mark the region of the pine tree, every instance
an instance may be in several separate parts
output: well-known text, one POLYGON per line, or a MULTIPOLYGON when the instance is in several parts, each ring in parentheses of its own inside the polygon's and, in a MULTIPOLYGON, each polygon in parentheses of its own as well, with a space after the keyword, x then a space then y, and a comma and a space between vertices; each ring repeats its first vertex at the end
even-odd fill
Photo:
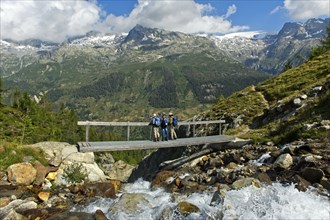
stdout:
POLYGON ((330 24, 327 28, 327 37, 325 39, 321 40, 321 46, 319 46, 313 49, 312 50, 310 55, 310 59, 312 59, 330 50, 330 24))

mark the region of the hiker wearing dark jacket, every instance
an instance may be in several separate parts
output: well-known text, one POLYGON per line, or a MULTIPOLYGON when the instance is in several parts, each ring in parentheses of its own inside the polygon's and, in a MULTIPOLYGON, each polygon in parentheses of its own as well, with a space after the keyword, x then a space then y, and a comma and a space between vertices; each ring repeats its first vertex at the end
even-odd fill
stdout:
POLYGON ((175 119, 172 112, 170 112, 169 115, 169 128, 171 140, 173 140, 177 139, 177 137, 175 129, 177 125, 176 122, 176 117, 175 119))
POLYGON ((168 121, 166 117, 165 113, 163 113, 160 126, 161 127, 161 131, 162 141, 168 141, 168 121))

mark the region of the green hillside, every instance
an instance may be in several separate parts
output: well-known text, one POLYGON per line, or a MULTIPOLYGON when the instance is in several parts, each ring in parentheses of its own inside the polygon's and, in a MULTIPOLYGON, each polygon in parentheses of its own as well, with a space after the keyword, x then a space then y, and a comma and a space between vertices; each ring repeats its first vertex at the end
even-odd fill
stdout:
POLYGON ((217 97, 222 96, 226 97, 234 92, 267 79, 269 75, 249 69, 225 55, 209 38, 136 26, 128 35, 124 41, 100 47, 81 46, 68 43, 60 45, 55 49, 42 56, 34 51, 25 51, 17 50, 15 57, 9 49, 0 52, 3 59, 3 64, 0 69, 6 87, 28 92, 30 95, 49 100, 56 105, 63 103, 68 107, 75 110, 81 120, 125 120, 136 121, 145 120, 152 112, 175 111, 182 118, 186 119, 196 114, 215 102, 217 97), (159 37, 145 40, 151 34, 159 37))
POLYGON ((227 98, 219 98, 215 105, 205 114, 205 118, 212 119, 225 119, 229 123, 227 133, 237 135, 246 138, 251 138, 258 142, 262 142, 271 140, 275 142, 283 142, 293 140, 300 138, 312 138, 329 137, 330 134, 326 127, 329 123, 330 115, 330 56, 329 48, 326 52, 310 60, 296 68, 287 71, 275 77, 258 84, 257 86, 250 86, 241 91, 236 92, 227 98))
MULTIPOLYGON (((250 70, 235 62, 224 61, 221 55, 203 53, 171 55, 152 62, 138 63, 127 63, 113 66, 103 77, 98 77, 93 74, 94 79, 87 77, 84 83, 79 83, 73 86, 64 85, 60 86, 55 86, 47 92, 48 99, 55 103, 64 103, 72 109, 76 109, 80 118, 91 120, 113 120, 119 118, 123 120, 143 120, 145 116, 155 111, 173 111, 180 112, 181 117, 187 118, 202 110, 205 106, 214 103, 217 96, 226 96, 251 84, 255 84, 268 78, 268 75, 250 70)), ((102 69, 100 66, 99 76, 101 75, 102 69)))

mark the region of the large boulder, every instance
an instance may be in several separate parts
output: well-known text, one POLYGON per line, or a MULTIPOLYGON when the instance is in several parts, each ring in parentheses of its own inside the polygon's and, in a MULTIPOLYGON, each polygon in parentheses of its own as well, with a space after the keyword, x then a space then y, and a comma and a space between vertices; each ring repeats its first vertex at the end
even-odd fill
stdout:
POLYGON ((16 216, 16 212, 22 213, 23 212, 30 209, 36 209, 37 207, 37 203, 33 201, 29 201, 18 199, 16 200, 14 200, 4 207, 0 208, 0 219, 21 219, 19 218, 11 218, 12 216, 16 216))
POLYGON ((139 207, 149 207, 151 208, 152 206, 148 200, 146 198, 147 195, 142 193, 125 193, 120 197, 118 202, 108 209, 112 212, 115 213, 121 212, 133 214, 137 214, 141 212, 141 208, 139 207))
POLYGON ((37 170, 29 163, 16 163, 18 164, 13 164, 7 168, 8 180, 10 182, 14 184, 24 185, 28 185, 32 184, 35 179, 37 174, 37 170))
POLYGON ((50 165, 56 166, 60 166, 61 163, 65 160, 73 162, 88 163, 94 163, 94 153, 90 152, 84 153, 78 152, 78 150, 76 146, 63 142, 42 142, 32 145, 29 146, 31 147, 37 147, 41 149, 45 152, 46 159, 48 160, 50 165))
POLYGON ((281 154, 276 160, 273 165, 274 165, 275 168, 280 168, 287 169, 293 164, 293 160, 292 156, 288 153, 284 153, 286 154, 281 154))
POLYGON ((42 142, 29 146, 32 147, 36 147, 41 149, 45 152, 45 156, 48 161, 50 165, 58 167, 58 170, 56 174, 56 185, 64 185, 69 184, 65 179, 63 175, 65 174, 64 171, 67 167, 73 164, 81 164, 83 167, 87 175, 87 182, 102 182, 106 181, 107 177, 104 173, 94 161, 94 152, 89 152, 83 153, 78 151, 77 147, 75 145, 71 145, 67 143, 61 142, 42 142))
POLYGON ((320 183, 320 180, 324 177, 324 173, 321 169, 310 167, 306 167, 306 168, 302 170, 302 177, 311 183, 320 183))

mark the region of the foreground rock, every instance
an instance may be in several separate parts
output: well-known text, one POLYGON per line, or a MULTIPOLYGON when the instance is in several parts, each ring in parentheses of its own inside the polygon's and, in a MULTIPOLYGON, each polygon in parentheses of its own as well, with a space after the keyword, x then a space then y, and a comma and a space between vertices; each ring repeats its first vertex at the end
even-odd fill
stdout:
POLYGON ((8 167, 7 172, 8 177, 8 181, 14 184, 30 185, 35 179, 37 174, 37 170, 29 163, 17 163, 19 164, 14 164, 8 167))
POLYGON ((53 142, 43 142, 28 146, 30 147, 42 149, 45 152, 46 158, 49 162, 49 165, 58 168, 55 183, 57 185, 62 185, 68 184, 64 177, 64 170, 71 166, 74 164, 81 164, 86 171, 87 175, 87 180, 90 182, 101 182, 106 181, 107 178, 104 173, 95 162, 94 154, 91 152, 84 153, 78 152, 76 145, 71 145, 67 143, 53 142))
POLYGON ((307 140, 293 142, 282 147, 276 146, 272 144, 256 146, 252 145, 246 145, 240 150, 229 150, 216 152, 208 154, 187 163, 173 170, 159 170, 152 181, 152 187, 164 187, 168 192, 190 193, 202 191, 211 186, 216 187, 220 189, 229 186, 229 189, 239 189, 251 185, 256 187, 260 187, 264 184, 270 184, 273 182, 294 183, 299 190, 306 190, 308 186, 312 185, 321 190, 329 190, 330 182, 330 143, 326 140, 317 141, 313 140, 307 140))
MULTIPOLYGON (((107 219, 102 211, 98 210, 95 214, 72 212, 69 210, 76 204, 83 204, 97 197, 111 198, 115 199, 117 193, 121 186, 121 180, 107 180, 109 179, 95 162, 94 153, 82 153, 78 152, 76 146, 70 145, 66 143, 52 142, 43 142, 26 147, 39 148, 43 150, 48 161, 49 165, 44 165, 37 161, 31 161, 10 165, 5 173, 0 172, 0 219, 84 219, 107 219), (69 177, 74 179, 77 171, 84 173, 81 184, 68 181, 69 177), (82 170, 69 170, 73 167, 77 167, 82 170), (72 171, 76 172, 68 173, 72 171)), ((120 162, 121 167, 125 167, 124 163, 120 162)))

